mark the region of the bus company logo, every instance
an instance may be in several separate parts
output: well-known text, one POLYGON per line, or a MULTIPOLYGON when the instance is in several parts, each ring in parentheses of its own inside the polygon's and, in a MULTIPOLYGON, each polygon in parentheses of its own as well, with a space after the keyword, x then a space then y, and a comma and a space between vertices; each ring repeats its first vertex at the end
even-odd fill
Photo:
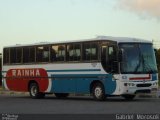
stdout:
POLYGON ((26 76, 24 77, 33 76, 37 76, 35 77, 40 76, 40 69, 13 69, 12 68, 11 73, 13 77, 17 77, 26 76))

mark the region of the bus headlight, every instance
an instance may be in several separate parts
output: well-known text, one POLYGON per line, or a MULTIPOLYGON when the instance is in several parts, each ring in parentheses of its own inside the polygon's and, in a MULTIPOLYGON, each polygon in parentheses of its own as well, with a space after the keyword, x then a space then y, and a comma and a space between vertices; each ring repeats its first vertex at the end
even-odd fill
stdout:
POLYGON ((155 82, 151 85, 155 86, 158 85, 158 82, 155 82))

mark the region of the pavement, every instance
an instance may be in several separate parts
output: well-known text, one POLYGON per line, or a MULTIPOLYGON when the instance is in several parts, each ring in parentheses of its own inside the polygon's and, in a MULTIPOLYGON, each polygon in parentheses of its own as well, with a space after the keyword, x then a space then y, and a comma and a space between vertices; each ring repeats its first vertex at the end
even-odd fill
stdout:
POLYGON ((20 92, 10 91, 6 90, 1 87, 0 88, 0 94, 3 95, 29 95, 29 93, 27 92, 20 92))

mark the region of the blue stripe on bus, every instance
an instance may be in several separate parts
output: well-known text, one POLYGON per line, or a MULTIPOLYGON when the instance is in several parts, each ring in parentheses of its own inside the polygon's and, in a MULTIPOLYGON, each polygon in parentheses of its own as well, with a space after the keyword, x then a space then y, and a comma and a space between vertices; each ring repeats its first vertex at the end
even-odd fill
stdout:
POLYGON ((108 76, 110 74, 55 74, 51 75, 52 77, 53 78, 63 78, 67 77, 68 78, 69 77, 71 78, 74 77, 72 78, 79 77, 77 78, 81 77, 79 78, 83 77, 81 78, 95 77, 101 78, 104 77, 104 78, 108 76))
POLYGON ((58 93, 86 93, 86 94, 90 93, 90 86, 92 82, 96 80, 100 80, 103 84, 105 89, 106 94, 108 94, 112 95, 116 88, 116 81, 111 79, 113 78, 111 74, 66 74, 68 75, 61 74, 57 75, 53 74, 52 76, 51 74, 52 79, 52 83, 51 92, 58 93))
POLYGON ((97 71, 101 71, 101 69, 70 69, 72 70, 69 69, 67 70, 47 70, 47 72, 84 72, 97 71))

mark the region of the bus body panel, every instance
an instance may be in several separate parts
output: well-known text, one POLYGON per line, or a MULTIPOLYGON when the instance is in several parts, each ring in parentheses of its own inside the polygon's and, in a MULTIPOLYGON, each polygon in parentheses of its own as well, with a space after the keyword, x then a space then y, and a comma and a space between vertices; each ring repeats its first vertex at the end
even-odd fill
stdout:
POLYGON ((29 83, 33 81, 37 82, 40 92, 45 93, 87 93, 87 94, 91 92, 91 84, 96 81, 97 82, 101 82, 104 87, 105 95, 123 95, 127 94, 131 95, 140 92, 146 92, 151 91, 158 88, 158 75, 156 69, 156 63, 154 54, 152 50, 152 43, 144 40, 132 38, 103 37, 99 37, 95 39, 85 40, 76 42, 52 43, 29 45, 12 46, 4 48, 4 63, 2 71, 3 75, 3 85, 6 89, 10 90, 19 91, 28 91, 29 83), (27 55, 30 55, 33 57, 33 62, 32 59, 27 59, 27 55), (24 51, 28 54, 23 56, 24 51), (132 54, 133 52, 137 53, 136 55, 132 54), (27 61, 23 60, 24 56, 27 61), (16 53, 18 57, 13 53, 16 52, 16 53))
POLYGON ((146 91, 150 92, 155 91, 158 87, 158 74, 154 74, 156 73, 152 74, 122 74, 117 76, 118 80, 116 80, 117 87, 116 88, 116 89, 113 94, 115 95, 126 94, 135 94, 141 91, 144 92, 146 91))
POLYGON ((55 76, 51 78, 55 78, 54 79, 52 82, 52 89, 51 91, 58 93, 66 93, 64 92, 69 93, 90 93, 90 86, 92 82, 97 81, 101 81, 99 82, 103 83, 105 89, 105 93, 110 95, 114 92, 116 88, 116 84, 115 80, 112 80, 112 75, 108 74, 69 74, 65 75, 59 75, 55 77, 55 76))
POLYGON ((28 69, 24 68, 24 69, 22 68, 20 69, 9 69, 6 74, 6 83, 7 87, 11 90, 18 91, 23 91, 27 92, 28 91, 29 83, 32 80, 36 81, 38 83, 40 92, 43 92, 47 90, 49 82, 48 81, 48 77, 47 73, 44 69, 40 68, 32 68, 28 69))
POLYGON ((4 67, 3 71, 7 71, 5 73, 3 72, 6 77, 6 87, 10 90, 19 91, 23 91, 27 92, 28 90, 28 86, 30 81, 33 80, 37 82, 39 86, 39 88, 41 92, 54 93, 90 93, 90 87, 91 83, 95 81, 99 81, 103 84, 105 89, 105 93, 110 95, 115 91, 116 87, 116 81, 113 79, 111 74, 107 74, 103 69, 100 63, 94 63, 97 64, 93 66, 92 63, 77 63, 73 64, 52 64, 38 65, 34 65, 34 69, 32 65, 22 65, 20 69, 18 66, 12 66, 12 69, 8 69, 11 67, 9 66, 4 67), (62 68, 63 66, 63 69, 56 69, 57 68, 62 68), (28 70, 30 70, 30 73, 28 73, 28 70), (73 68, 74 66, 74 69, 70 69, 73 68), (81 66, 81 68, 78 67, 81 66), (55 68, 54 69, 50 69, 53 68, 55 68))
POLYGON ((103 83, 105 89, 105 93, 108 95, 135 94, 136 90, 152 90, 152 88, 156 88, 157 87, 156 83, 158 83, 158 79, 157 74, 145 74, 122 74, 117 76, 119 77, 115 78, 113 74, 107 74, 102 67, 100 63, 96 63, 96 67, 92 67, 92 63, 79 63, 75 64, 52 64, 38 65, 34 65, 34 69, 32 65, 24 65, 20 68, 17 66, 12 66, 12 69, 8 69, 11 67, 9 66, 3 67, 3 76, 6 76, 6 80, 3 83, 6 89, 17 91, 23 91, 27 92, 28 90, 28 85, 31 80, 35 80, 38 84, 41 92, 54 93, 86 93, 86 94, 90 93, 90 86, 93 81, 97 81, 97 80, 103 83), (39 77, 26 78, 22 76, 18 79, 13 77, 12 72, 12 70, 27 70, 29 69, 33 70, 38 69, 41 76, 39 77), (144 80, 146 84, 149 83, 152 85, 148 87, 137 87, 137 84, 144 84, 144 80), (136 85, 132 86, 124 86, 125 83, 133 83, 136 85), (66 69, 55 69, 57 68, 62 68, 62 67, 66 69), (70 69, 73 68, 74 66, 74 69, 70 69), (81 66, 81 68, 78 67, 81 66), (137 80, 132 80, 135 79, 137 80))

